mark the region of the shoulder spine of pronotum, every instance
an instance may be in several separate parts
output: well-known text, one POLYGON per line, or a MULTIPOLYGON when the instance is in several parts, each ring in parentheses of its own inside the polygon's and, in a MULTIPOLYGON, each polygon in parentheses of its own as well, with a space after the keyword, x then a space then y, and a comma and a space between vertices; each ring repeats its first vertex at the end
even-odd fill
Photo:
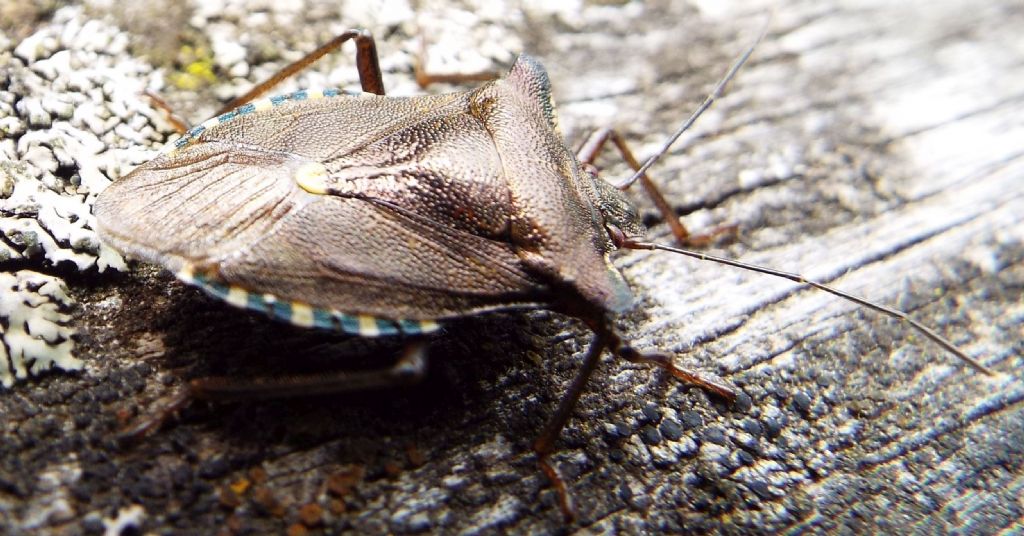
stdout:
MULTIPOLYGON (((578 373, 534 445, 541 467, 559 491, 563 511, 571 515, 570 495, 547 456, 605 349, 623 359, 660 366, 677 378, 731 399, 734 390, 676 366, 668 354, 637 352, 613 329, 612 315, 630 306, 631 291, 607 255, 616 248, 665 250, 791 279, 897 317, 981 372, 991 372, 931 330, 901 313, 795 275, 639 239, 644 230, 636 209, 622 191, 638 179, 661 209, 679 241, 689 240, 675 215, 644 173, 713 102, 751 54, 756 42, 737 60, 704 102, 642 167, 637 163, 619 135, 605 129, 574 156, 558 135, 547 73, 535 59, 521 55, 505 77, 464 92, 396 99, 385 97, 373 39, 365 30, 350 30, 288 67, 170 145, 159 156, 110 186, 96 201, 95 211, 101 238, 124 253, 167 267, 180 278, 235 306, 257 310, 286 322, 368 336, 429 333, 446 319, 500 309, 542 306, 582 320, 595 334, 578 373), (355 42, 363 95, 348 95, 335 91, 303 91, 262 100, 261 93, 352 38, 355 42), (598 178, 591 163, 609 139, 637 171, 633 177, 614 186, 598 178)), ((257 389, 222 379, 193 380, 176 405, 190 397, 233 398, 267 393, 291 394, 373 386, 415 377, 422 361, 421 343, 412 345, 398 365, 379 378, 357 375, 319 377, 301 382, 262 382, 257 389)))

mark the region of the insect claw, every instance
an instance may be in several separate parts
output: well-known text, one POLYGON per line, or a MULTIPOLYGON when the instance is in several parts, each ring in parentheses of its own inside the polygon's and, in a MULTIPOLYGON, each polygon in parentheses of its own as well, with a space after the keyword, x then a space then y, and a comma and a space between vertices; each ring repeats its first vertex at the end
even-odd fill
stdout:
POLYGON ((423 341, 408 345, 409 346, 392 369, 391 372, 396 378, 399 378, 409 383, 415 383, 422 380, 426 376, 427 362, 425 353, 426 345, 423 341))
POLYGON ((550 463, 547 454, 541 454, 538 461, 538 464, 541 470, 549 480, 557 493, 559 500, 559 505, 563 515, 566 525, 572 523, 576 517, 574 502, 567 486, 555 467, 550 463))
POLYGON ((116 436, 117 443, 123 445, 134 443, 150 435, 160 429, 167 420, 174 417, 192 401, 192 390, 186 387, 174 394, 169 403, 158 410, 137 419, 133 424, 119 432, 116 436))

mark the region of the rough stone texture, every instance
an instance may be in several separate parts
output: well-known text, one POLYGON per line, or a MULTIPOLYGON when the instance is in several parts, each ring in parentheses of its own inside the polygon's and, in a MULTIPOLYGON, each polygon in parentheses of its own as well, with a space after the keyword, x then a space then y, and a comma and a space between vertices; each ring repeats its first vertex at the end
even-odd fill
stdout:
MULTIPOLYGON (((552 491, 537 469, 529 446, 575 371, 587 338, 584 328, 549 313, 491 315, 452 323, 432 345, 432 375, 419 387, 368 394, 227 405, 195 405, 154 435, 126 448, 116 445, 115 432, 174 392, 182 379, 212 374, 262 375, 380 364, 381 346, 293 329, 216 304, 151 267, 135 266, 129 274, 82 272, 37 256, 4 261, 4 267, 50 272, 69 281, 82 373, 50 375, 0 392, 0 518, 5 532, 98 533, 134 526, 148 533, 279 532, 303 524, 315 532, 713 532, 1010 532, 1024 530, 1024 387, 1020 378, 1024 317, 1024 162, 1020 148, 1024 9, 1013 2, 793 2, 776 6, 770 33, 726 96, 652 173, 691 227, 737 223, 741 235, 713 252, 803 273, 909 311, 999 372, 984 378, 891 319, 783 281, 659 253, 624 253, 617 259, 640 299, 618 325, 637 346, 677 352, 679 362, 721 377, 743 393, 731 407, 643 367, 609 360, 603 363, 558 444, 557 464, 569 483, 581 516, 575 525, 564 526, 552 491)), ((756 33, 765 10, 748 2, 585 2, 564 11, 530 1, 522 11, 499 3, 322 2, 294 9, 289 2, 202 2, 205 7, 105 8, 101 2, 25 22, 0 41, 7 51, 55 24, 122 28, 132 45, 98 55, 155 62, 160 70, 139 69, 139 86, 157 89, 191 121, 200 121, 225 99, 347 26, 364 25, 378 34, 387 85, 394 94, 412 94, 411 63, 424 37, 432 70, 500 69, 521 49, 539 56, 551 73, 564 133, 572 144, 598 125, 620 127, 640 155, 649 154, 697 103, 756 33)), ((140 96, 138 113, 113 121, 104 151, 155 148, 157 136, 129 134, 147 126, 166 135, 168 127, 140 96)), ((352 58, 342 53, 288 86, 353 84, 352 58)), ((5 84, 26 131, 46 127, 44 101, 11 85, 5 84)), ((5 133, 2 151, 42 167, 17 149, 19 134, 5 133)), ((610 178, 627 172, 611 158, 601 162, 610 178)), ((652 213, 652 238, 669 240, 652 213)), ((58 178, 79 169, 76 159, 58 178)))

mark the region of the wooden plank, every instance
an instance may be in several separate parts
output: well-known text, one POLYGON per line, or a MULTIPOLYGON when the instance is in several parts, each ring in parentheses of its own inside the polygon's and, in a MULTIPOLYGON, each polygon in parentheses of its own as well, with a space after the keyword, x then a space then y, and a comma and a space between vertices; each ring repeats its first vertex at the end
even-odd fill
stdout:
MULTIPOLYGON (((579 506, 578 528, 593 532, 1012 532, 1024 529, 1024 387, 1020 379, 1024 308, 1024 176, 1020 29, 1024 12, 1015 2, 787 2, 776 5, 769 35, 723 99, 652 173, 694 229, 736 223, 741 235, 712 248, 712 252, 824 279, 845 290, 908 310, 999 373, 986 378, 894 321, 785 281, 658 253, 625 252, 615 258, 638 295, 637 306, 618 321, 625 335, 639 348, 676 352, 681 363, 725 379, 745 394, 731 407, 637 365, 604 361, 559 444, 555 458, 579 506)), ((70 532, 136 504, 145 510, 144 531, 208 532, 234 525, 278 533, 297 521, 301 505, 344 502, 346 510, 324 515, 330 532, 556 532, 564 527, 552 491, 538 470, 529 446, 573 375, 586 344, 586 329, 548 313, 488 315, 451 324, 432 346, 431 377, 416 388, 353 396, 188 408, 178 421, 130 448, 113 448, 120 412, 146 411, 174 390, 178 378, 214 373, 279 374, 342 365, 375 366, 380 360, 346 358, 354 350, 381 352, 237 313, 143 266, 124 278, 93 274, 73 277, 80 355, 90 365, 80 376, 50 376, 0 394, 5 436, 0 474, 0 511, 7 529, 70 532), (37 520, 61 499, 70 513, 37 520), (335 493, 352 473, 361 474, 348 493, 335 493), (227 489, 247 487, 235 504, 227 489)), ((641 155, 649 154, 697 103, 756 34, 765 11, 748 3, 700 2, 696 6, 654 2, 586 6, 581 14, 557 12, 553 6, 451 17, 463 4, 441 7, 426 3, 378 33, 389 86, 407 93, 416 28, 434 42, 437 65, 475 65, 519 50, 493 51, 514 43, 542 59, 552 78, 563 130, 572 141, 609 122, 625 133, 641 155), (445 54, 460 39, 490 53, 445 54)), ((303 51, 341 22, 309 18, 301 29, 252 39, 280 39, 303 51)), ((623 177, 626 170, 611 159, 601 162, 606 177, 623 177)), ((667 242, 666 226, 654 222, 650 237, 667 242)), ((168 90, 172 102, 190 96, 168 90)))

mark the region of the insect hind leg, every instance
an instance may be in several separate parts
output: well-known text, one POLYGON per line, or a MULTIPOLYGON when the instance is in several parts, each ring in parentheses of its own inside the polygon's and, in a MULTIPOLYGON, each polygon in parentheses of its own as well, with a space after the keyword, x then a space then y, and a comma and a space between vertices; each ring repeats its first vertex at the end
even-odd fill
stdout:
POLYGON ((428 54, 425 38, 421 33, 419 43, 419 50, 414 62, 414 72, 416 81, 421 89, 425 89, 429 86, 436 83, 453 84, 462 84, 476 82, 486 82, 500 78, 501 73, 494 71, 485 71, 465 73, 430 73, 426 69, 428 54))
POLYGON ((184 136, 189 130, 189 125, 178 116, 170 105, 162 98, 154 92, 148 90, 143 93, 149 100, 151 105, 155 108, 159 109, 163 114, 164 118, 177 133, 184 136))
POLYGON ((137 440, 157 430, 194 400, 235 401, 315 396, 368 390, 419 383, 425 377, 427 368, 426 341, 418 340, 408 344, 395 364, 389 368, 363 371, 337 371, 324 374, 240 379, 228 377, 210 377, 191 380, 187 386, 172 396, 164 406, 134 423, 118 435, 122 441, 137 440))
POLYGON ((380 95, 385 94, 375 41, 371 33, 363 29, 351 29, 343 32, 293 63, 286 66, 242 96, 235 98, 215 114, 220 115, 259 97, 287 78, 303 70, 320 58, 338 49, 347 41, 354 40, 356 47, 356 60, 361 86, 364 92, 380 95))
POLYGON ((336 371, 323 374, 282 377, 270 377, 238 380, 230 377, 215 377, 195 379, 189 382, 189 390, 194 398, 208 400, 236 401, 240 400, 303 397, 374 389, 416 383, 422 380, 426 373, 426 341, 416 341, 407 345, 399 359, 391 368, 363 371, 336 371))
MULTIPOLYGON (((320 58, 336 50, 346 41, 354 40, 356 45, 356 60, 361 86, 364 92, 384 95, 385 92, 374 38, 369 31, 361 29, 351 29, 343 32, 296 61, 284 67, 243 95, 233 99, 216 112, 215 117, 224 114, 257 98, 266 93, 285 79, 303 70, 320 58)), ((189 129, 188 124, 180 119, 174 111, 164 100, 154 93, 148 91, 144 94, 149 98, 153 106, 160 109, 164 114, 166 119, 179 134, 185 134, 189 129)))

